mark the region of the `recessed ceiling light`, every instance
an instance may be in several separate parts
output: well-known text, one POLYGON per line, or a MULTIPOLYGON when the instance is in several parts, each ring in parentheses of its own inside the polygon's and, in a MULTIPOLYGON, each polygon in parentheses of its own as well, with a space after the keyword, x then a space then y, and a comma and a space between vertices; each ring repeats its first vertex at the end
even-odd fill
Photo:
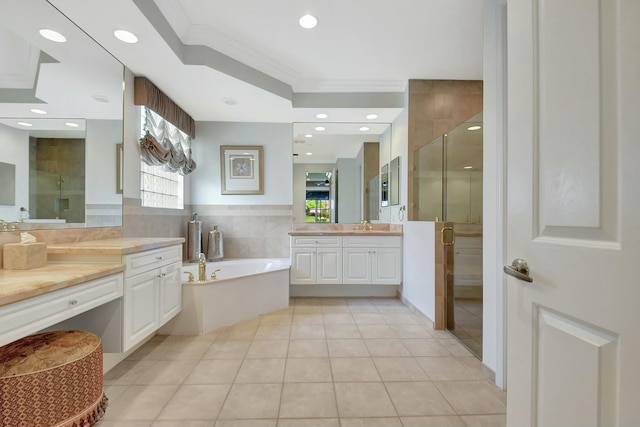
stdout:
POLYGON ((474 167, 470 166, 464 166, 464 169, 471 169, 474 167))
POLYGON ((328 118, 328 115, 324 113, 320 113, 316 115, 316 118, 320 119, 324 119, 328 118))
POLYGON ((369 131, 370 129, 369 127, 363 126, 364 127, 360 127, 359 130, 365 132, 365 131, 369 131))
POLYGON ((370 114, 366 116, 366 119, 373 120, 373 119, 377 119, 378 117, 378 115, 376 114, 370 114))
POLYGON ((53 30, 47 29, 40 29, 39 32, 41 36, 51 41, 57 42, 59 43, 66 42, 67 40, 65 36, 58 32, 53 30))
POLYGON ((305 134, 305 137, 307 138, 311 138, 314 136, 311 134, 305 134))
POLYGON ((471 126, 467 128, 467 130, 472 131, 478 130, 481 129, 481 126, 475 125, 476 126, 471 126))
POLYGON ((240 102, 236 99, 231 97, 226 97, 222 99, 225 104, 230 105, 236 105, 240 102))
POLYGON ((126 30, 122 30, 121 29, 113 31, 114 36, 121 41, 129 44, 133 44, 138 42, 138 37, 134 34, 126 30))
POLYGON ((97 95, 92 95, 92 99, 102 103, 107 103, 109 102, 109 98, 105 96, 95 94, 97 95))
POLYGON ((314 128, 316 129, 314 130, 319 131, 325 131, 326 129, 325 127, 319 126, 314 128))
POLYGON ((317 26, 318 20, 315 16, 308 14, 303 16, 299 19, 299 25, 304 28, 307 29, 311 29, 317 26))
POLYGON ((69 127, 79 127, 80 125, 76 123, 70 122, 65 122, 65 125, 69 127))
POLYGON ((17 122, 17 124, 22 126, 29 127, 34 126, 30 123, 26 122, 17 122))
POLYGON ((307 152, 305 154, 308 156, 310 156, 314 153, 310 152, 307 152))
POLYGON ((32 108, 30 111, 36 114, 40 114, 42 115, 47 114, 47 111, 40 109, 32 108))

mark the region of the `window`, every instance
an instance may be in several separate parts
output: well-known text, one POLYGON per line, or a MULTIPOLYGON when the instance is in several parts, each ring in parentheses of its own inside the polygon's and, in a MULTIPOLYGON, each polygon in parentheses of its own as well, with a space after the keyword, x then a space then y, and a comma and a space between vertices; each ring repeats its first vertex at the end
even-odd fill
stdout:
MULTIPOLYGON (((184 177, 178 173, 165 170, 164 166, 150 166, 141 160, 141 204, 145 207, 151 207, 177 209, 183 209, 184 205, 183 201, 184 181, 184 177)), ((145 134, 146 112, 146 108, 140 107, 141 127, 141 137, 145 134)))

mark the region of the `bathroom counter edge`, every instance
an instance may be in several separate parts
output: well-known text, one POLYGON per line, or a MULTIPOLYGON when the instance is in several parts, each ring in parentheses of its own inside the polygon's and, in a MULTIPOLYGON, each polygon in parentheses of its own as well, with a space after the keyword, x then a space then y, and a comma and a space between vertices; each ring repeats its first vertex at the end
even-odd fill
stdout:
POLYGON ((48 254, 93 254, 116 255, 123 255, 185 243, 185 239, 180 237, 172 238, 141 238, 132 237, 128 238, 118 238, 67 243, 53 244, 47 247, 48 254))

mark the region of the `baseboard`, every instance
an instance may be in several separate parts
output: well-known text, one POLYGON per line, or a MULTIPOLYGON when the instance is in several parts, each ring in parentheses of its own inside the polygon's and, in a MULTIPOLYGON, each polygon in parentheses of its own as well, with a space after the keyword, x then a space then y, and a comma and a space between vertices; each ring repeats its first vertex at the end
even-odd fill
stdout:
POLYGON ((335 285, 324 284, 320 285, 290 285, 290 296, 293 297, 395 297, 397 293, 397 285, 353 285, 337 284, 335 285))

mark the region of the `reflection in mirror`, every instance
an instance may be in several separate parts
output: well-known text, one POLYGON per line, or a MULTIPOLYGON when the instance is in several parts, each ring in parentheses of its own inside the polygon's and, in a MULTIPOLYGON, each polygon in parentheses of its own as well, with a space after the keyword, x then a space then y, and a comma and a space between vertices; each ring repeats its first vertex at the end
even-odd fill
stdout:
POLYGON ((0 219, 25 222, 20 228, 24 229, 122 225, 122 196, 115 192, 116 172, 116 144, 123 142, 123 82, 124 66, 45 0, 22 2, 1 0, 0 41, 2 56, 0 63, 0 149, 6 162, 15 165, 15 203, 0 206, 0 219), (66 42, 54 42, 40 35, 39 29, 52 29, 63 35, 66 42), (85 170, 92 172, 86 177, 85 170))
POLYGON ((381 207, 385 207, 389 205, 389 171, 388 173, 389 165, 385 164, 381 169, 381 207))
POLYGON ((399 157, 396 157, 390 161, 389 180, 389 193, 390 205, 399 205, 399 190, 400 168, 400 161, 399 157))
POLYGON ((294 177, 293 187, 294 197, 294 222, 319 222, 320 216, 310 219, 307 194, 308 178, 318 176, 323 179, 317 183, 324 187, 328 184, 329 193, 327 197, 329 222, 350 223, 357 223, 362 220, 375 221, 379 220, 380 192, 379 158, 389 159, 388 153, 381 153, 381 140, 385 138, 390 139, 391 127, 390 123, 294 123, 293 129, 294 177))

